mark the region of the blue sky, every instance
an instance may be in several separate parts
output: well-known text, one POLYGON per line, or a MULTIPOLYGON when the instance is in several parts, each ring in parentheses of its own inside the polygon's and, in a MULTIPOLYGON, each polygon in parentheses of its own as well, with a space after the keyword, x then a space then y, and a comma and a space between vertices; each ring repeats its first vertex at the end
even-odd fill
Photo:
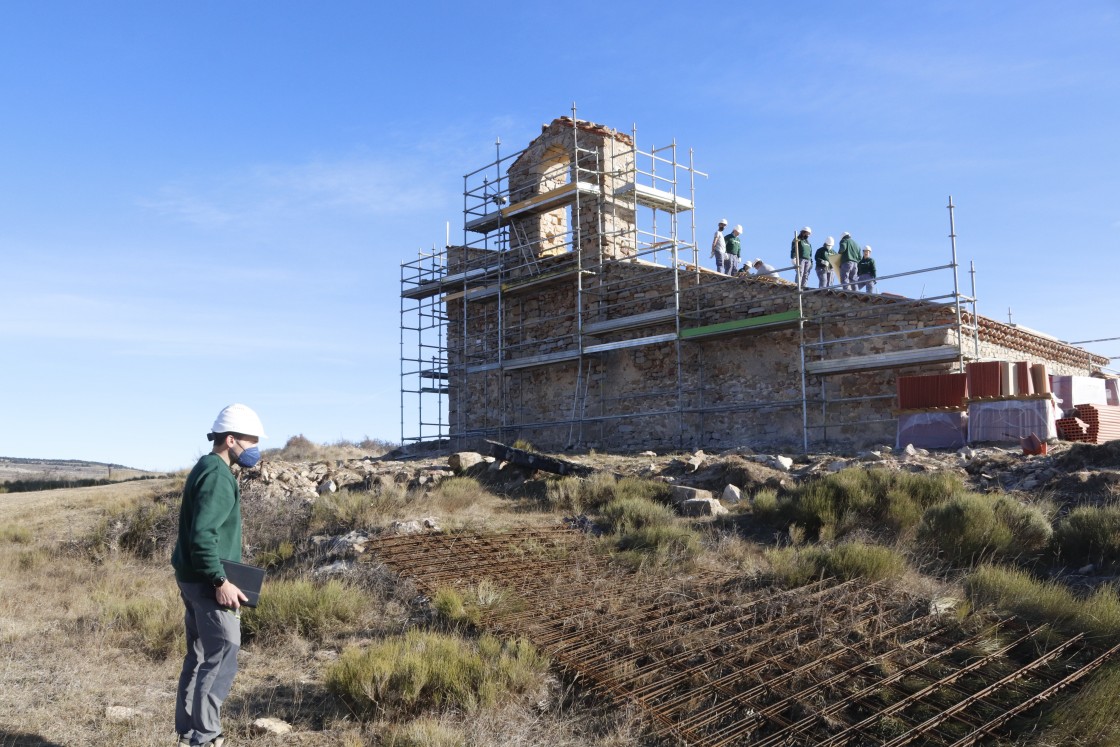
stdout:
MULTIPOLYGON (((1116 282, 1120 240, 1120 2, 959 2, 555 3, 37 2, 13 0, 0 6, 0 351, 0 456, 89 459, 163 471, 188 466, 208 447, 203 436, 221 406, 241 400, 259 411, 275 447, 299 432, 315 441, 399 437, 399 265, 420 250, 443 242, 446 221, 461 238, 462 175, 492 160, 494 138, 520 148, 576 102, 579 117, 627 130, 636 123, 640 148, 676 142, 694 149, 697 168, 711 175, 696 186, 698 238, 705 245, 719 216, 744 224, 744 254, 780 259, 793 228, 811 224, 815 239, 847 230, 874 247, 881 275, 949 261, 947 199, 954 195, 960 262, 976 262, 980 313, 1076 340, 1118 336, 1116 282)), ((1092 346, 1097 353, 1120 356, 1118 342, 1092 346)), ((934 294, 915 279, 898 292, 934 294)))

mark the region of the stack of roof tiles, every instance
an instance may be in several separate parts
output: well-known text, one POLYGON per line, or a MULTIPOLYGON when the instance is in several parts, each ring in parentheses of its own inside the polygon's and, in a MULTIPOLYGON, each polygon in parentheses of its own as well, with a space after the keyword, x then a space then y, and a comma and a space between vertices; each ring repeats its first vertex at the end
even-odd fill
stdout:
POLYGON ((962 408, 968 393, 968 376, 964 374, 937 374, 918 376, 900 376, 897 380, 899 410, 923 410, 939 408, 962 408))
POLYGON ((1058 436, 1066 440, 1098 444, 1120 439, 1120 406, 1080 404, 1075 406, 1076 416, 1057 419, 1058 436))
POLYGON ((967 374, 937 374, 917 376, 900 376, 897 380, 899 410, 896 442, 899 449, 909 444, 922 448, 956 448, 967 443, 967 415, 965 410, 968 382, 967 374))

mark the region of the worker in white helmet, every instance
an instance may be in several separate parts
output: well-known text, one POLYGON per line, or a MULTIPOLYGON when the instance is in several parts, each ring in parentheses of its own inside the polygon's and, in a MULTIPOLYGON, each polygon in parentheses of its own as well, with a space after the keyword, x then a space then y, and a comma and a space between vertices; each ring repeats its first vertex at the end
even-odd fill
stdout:
POLYGON ((740 236, 743 229, 742 225, 736 225, 732 231, 725 236, 725 241, 726 251, 724 272, 728 275, 734 275, 738 272, 741 253, 741 243, 740 236))
POLYGON ((857 265, 857 276, 860 289, 867 293, 875 294, 876 279, 877 273, 876 271, 875 260, 871 257, 872 249, 870 245, 866 245, 863 249, 863 255, 857 265))
POLYGON ((827 288, 831 283, 834 266, 831 258, 837 254, 833 249, 834 243, 833 237, 829 236, 821 247, 817 249, 814 256, 815 262, 815 268, 818 279, 818 288, 827 288))
POLYGON ((861 257, 861 247, 852 238, 849 232, 844 232, 839 247, 839 252, 841 260, 839 284, 846 290, 856 290, 858 274, 858 263, 861 257))
POLYGON ((812 232, 811 228, 807 226, 795 235, 791 245, 791 251, 790 255, 791 261, 796 270, 798 286, 802 289, 806 287, 813 262, 813 250, 809 238, 812 232))
POLYGON ((714 259, 716 272, 724 273, 726 249, 725 237, 723 232, 728 224, 727 218, 722 218, 719 222, 717 230, 714 235, 712 244, 711 255, 714 259))
POLYGON ((240 490, 231 468, 234 463, 245 469, 255 466, 260 458, 258 443, 266 435, 255 411, 242 404, 233 404, 221 410, 206 438, 214 443, 211 452, 200 458, 186 479, 180 510, 178 537, 171 559, 185 609, 186 653, 176 695, 175 723, 180 745, 220 747, 225 741, 220 724, 221 705, 228 694, 237 671, 237 656, 241 643, 240 604, 248 600, 244 593, 228 579, 222 561, 240 562, 242 549, 240 490))

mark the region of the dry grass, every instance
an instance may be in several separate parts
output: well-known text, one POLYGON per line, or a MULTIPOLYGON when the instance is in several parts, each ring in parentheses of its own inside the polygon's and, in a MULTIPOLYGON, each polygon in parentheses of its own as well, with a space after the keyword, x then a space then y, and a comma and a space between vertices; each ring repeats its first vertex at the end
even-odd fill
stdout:
MULTIPOLYGON (((474 665, 459 669, 470 686, 451 688, 459 699, 424 698, 420 679, 397 678, 402 690, 379 690, 394 707, 360 717, 356 698, 340 698, 328 689, 329 673, 344 656, 352 657, 432 631, 427 607, 416 605, 417 594, 376 573, 375 564, 358 564, 365 576, 332 583, 296 569, 312 526, 329 533, 382 527, 395 520, 435 515, 445 527, 493 528, 526 523, 554 523, 560 510, 600 511, 623 532, 603 539, 603 546, 623 546, 634 567, 675 573, 709 569, 754 575, 785 561, 790 577, 893 578, 901 572, 905 584, 935 584, 904 565, 896 551, 849 538, 835 546, 811 544, 807 525, 795 527, 796 545, 766 559, 763 546, 730 532, 697 531, 690 522, 664 515, 659 506, 665 485, 601 474, 586 480, 550 479, 534 500, 498 496, 474 480, 458 478, 409 492, 397 484, 333 496, 302 513, 270 514, 277 507, 262 505, 245 529, 277 562, 258 611, 245 614, 247 634, 238 677, 225 710, 225 730, 239 743, 249 742, 251 721, 269 715, 293 723, 298 733, 283 743, 302 747, 466 744, 482 747, 516 744, 618 747, 647 743, 633 714, 571 698, 571 689, 531 666, 532 675, 482 686, 474 665)), ((169 513, 155 496, 175 496, 182 479, 3 497, 4 519, 0 535, 0 745, 18 733, 25 744, 93 745, 122 743, 146 747, 170 743, 172 708, 181 648, 180 615, 163 537, 169 513), (106 723, 105 708, 115 704, 137 709, 138 718, 118 724, 106 723), (101 536, 102 553, 75 552, 82 539, 101 536)), ((1086 599, 1060 595, 1001 568, 969 579, 972 602, 1006 607, 1026 616, 1106 636, 1120 631, 1120 605, 1111 586, 1086 599)), ((906 483, 881 477, 847 478, 831 487, 833 500, 815 504, 823 513, 842 505, 831 524, 838 537, 856 526, 852 518, 874 516, 913 529, 922 515, 901 509, 942 504, 956 486, 950 482, 906 483), (873 506, 852 491, 870 489, 877 497, 873 506)), ((479 640, 476 628, 494 610, 527 603, 490 584, 438 594, 432 602, 442 621, 434 627, 448 647, 485 658, 518 657, 515 644, 479 640)), ((1067 744, 1110 744, 1087 737, 1115 684, 1102 675, 1101 695, 1086 694, 1082 726, 1052 725, 1056 745, 1063 734, 1077 737, 1067 744)), ((784 498, 759 491, 750 518, 783 520, 784 498)), ((256 737, 252 743, 266 746, 280 741, 256 737)), ((378 661, 407 660, 390 654, 378 661)))

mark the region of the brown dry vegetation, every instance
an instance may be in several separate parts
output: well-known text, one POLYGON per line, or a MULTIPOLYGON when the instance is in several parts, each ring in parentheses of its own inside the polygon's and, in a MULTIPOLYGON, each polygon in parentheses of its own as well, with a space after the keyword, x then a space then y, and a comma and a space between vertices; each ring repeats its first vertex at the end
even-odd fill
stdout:
MULTIPOLYGON (((664 484, 600 473, 586 480, 551 478, 519 481, 517 490, 499 489, 464 476, 422 490, 396 485, 323 497, 312 508, 246 504, 246 540, 277 565, 260 609, 245 614, 240 672, 225 710, 225 729, 235 742, 248 742, 252 720, 269 715, 292 723, 297 733, 286 737, 252 737, 252 744, 319 745, 634 745, 646 743, 638 716, 598 703, 555 674, 533 668, 488 679, 477 673, 479 656, 496 650, 472 624, 469 600, 438 598, 429 606, 408 585, 367 563, 340 581, 314 575, 306 541, 313 533, 342 534, 353 529, 376 531, 399 519, 436 515, 445 529, 551 525, 574 513, 590 514, 607 532, 601 548, 624 562, 614 564, 617 573, 732 571, 794 584, 822 576, 874 578, 926 598, 954 595, 976 606, 994 606, 1027 618, 1120 641, 1120 607, 1114 587, 1105 583, 1090 595, 1036 580, 1047 563, 1057 562, 1081 541, 1100 562, 1114 562, 1115 538, 1082 538, 1076 522, 1055 514, 1050 499, 1017 501, 1012 513, 1005 497, 970 493, 959 479, 942 476, 925 479, 852 470, 793 488, 755 487, 749 501, 718 521, 680 519, 664 508, 664 484), (377 675, 399 657, 386 655, 420 632, 431 633, 442 662, 460 650, 472 687, 453 682, 443 689, 464 693, 453 705, 424 698, 423 682, 377 675), (981 541, 966 532, 977 524, 966 519, 959 528, 963 552, 952 551, 953 516, 975 511, 993 526, 981 541), (402 687, 380 702, 361 702, 362 676, 381 688, 402 687), (1048 533, 1034 528, 1054 524, 1060 544, 1047 548, 1048 533)), ((171 744, 174 691, 182 651, 181 611, 167 559, 181 477, 148 482, 0 495, 0 745, 171 744), (133 707, 141 716, 116 724, 105 720, 109 706, 133 707)), ((1110 666, 1066 708, 1048 711, 1021 744, 1119 745, 1120 735, 1099 710, 1117 696, 1117 670, 1110 666)), ((716 468, 720 480, 753 467, 731 458, 716 468)), ((340 452, 297 442, 288 446, 318 456, 340 452)), ((597 462, 614 467, 637 461, 600 455, 597 462)))

